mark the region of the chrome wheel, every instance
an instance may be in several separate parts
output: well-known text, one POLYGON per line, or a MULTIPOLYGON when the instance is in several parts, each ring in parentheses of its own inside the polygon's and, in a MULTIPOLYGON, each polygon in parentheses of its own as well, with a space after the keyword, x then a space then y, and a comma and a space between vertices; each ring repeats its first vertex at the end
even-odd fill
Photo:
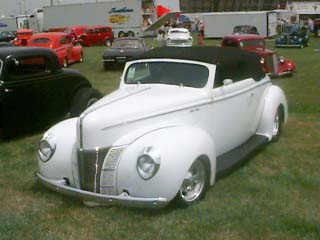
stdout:
POLYGON ((68 59, 66 58, 64 58, 63 67, 66 68, 68 67, 68 59))
POLYGON ((204 190, 206 182, 206 173, 205 166, 203 162, 199 160, 196 160, 192 165, 188 171, 184 179, 181 187, 179 191, 179 194, 182 199, 187 202, 193 202, 197 200, 201 195, 204 190))
POLYGON ((282 108, 279 106, 275 115, 273 123, 272 136, 272 141, 274 141, 274 142, 278 140, 281 130, 282 120, 282 108))

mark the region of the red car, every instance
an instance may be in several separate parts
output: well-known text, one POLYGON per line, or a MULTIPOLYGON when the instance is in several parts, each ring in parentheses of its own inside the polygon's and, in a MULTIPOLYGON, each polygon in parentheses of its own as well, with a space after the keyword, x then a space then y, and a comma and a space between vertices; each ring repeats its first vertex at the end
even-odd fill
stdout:
POLYGON ((102 45, 110 46, 113 40, 113 34, 112 29, 111 27, 103 26, 92 26, 94 27, 90 27, 84 30, 84 33, 79 37, 79 41, 82 46, 102 45))
POLYGON ((292 75, 292 74, 296 69, 294 62, 290 60, 283 57, 278 57, 276 53, 273 51, 265 48, 265 41, 264 37, 258 35, 250 34, 241 34, 235 35, 227 36, 223 38, 221 43, 222 47, 234 47, 246 50, 255 52, 261 56, 261 62, 263 65, 263 70, 271 76, 277 77, 284 76, 292 75))
POLYGON ((70 37, 67 33, 55 32, 52 32, 48 33, 41 33, 33 35, 33 37, 29 39, 28 46, 44 47, 49 48, 50 48, 55 51, 59 59, 61 66, 66 67, 71 63, 78 62, 83 62, 83 48, 80 46, 74 46, 70 37))
POLYGON ((13 41, 13 43, 17 46, 26 46, 28 42, 28 40, 32 37, 33 33, 33 30, 31 29, 18 29, 16 32, 16 37, 13 41))

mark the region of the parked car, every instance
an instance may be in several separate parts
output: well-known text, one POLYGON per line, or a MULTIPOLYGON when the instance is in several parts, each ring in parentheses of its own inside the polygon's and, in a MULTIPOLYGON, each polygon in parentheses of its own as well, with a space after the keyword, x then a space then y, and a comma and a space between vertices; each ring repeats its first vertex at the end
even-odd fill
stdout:
POLYGON ((61 66, 66 67, 72 63, 79 62, 83 62, 84 58, 82 46, 74 46, 71 38, 68 34, 60 32, 51 32, 49 33, 39 33, 34 35, 29 39, 28 46, 42 47, 46 47, 51 49, 55 51, 59 59, 61 66))
POLYGON ((237 164, 260 146, 271 141, 277 140, 281 131, 282 123, 286 121, 288 115, 286 98, 282 90, 277 86, 273 85, 269 77, 262 70, 259 56, 254 53, 233 48, 211 47, 190 47, 187 51, 183 48, 164 47, 150 50, 126 63, 119 89, 100 100, 86 110, 80 117, 60 122, 45 133, 39 144, 37 180, 49 188, 60 193, 84 199, 86 204, 99 203, 107 204, 113 202, 126 205, 148 207, 163 207, 172 201, 181 206, 188 206, 203 198, 209 186, 213 185, 217 176, 224 173, 233 166, 237 164))
POLYGON ((81 35, 84 34, 85 29, 88 29, 88 26, 72 26, 67 28, 63 31, 68 34, 72 37, 72 41, 74 45, 75 45, 80 42, 79 41, 81 35))
POLYGON ((316 18, 318 19, 314 19, 313 22, 313 31, 315 35, 315 36, 320 37, 320 18, 316 18))
POLYGON ((299 24, 286 24, 288 25, 283 25, 281 29, 281 35, 276 38, 275 43, 275 47, 298 47, 303 48, 309 45, 309 38, 308 31, 306 27, 299 24))
POLYGON ((84 33, 79 37, 79 41, 82 46, 102 45, 110 46, 112 44, 113 38, 113 34, 112 29, 111 27, 103 26, 95 26, 84 30, 84 33))
POLYGON ((188 46, 186 47, 192 46, 193 40, 193 39, 188 29, 184 28, 171 28, 173 29, 169 29, 166 40, 166 46, 174 46, 183 47, 188 46))
POLYGON ((249 25, 239 25, 234 27, 233 34, 254 34, 259 35, 259 33, 257 27, 249 25))
POLYGON ((147 45, 143 39, 135 37, 122 37, 124 38, 119 38, 114 40, 112 47, 105 49, 103 53, 103 65, 105 70, 106 70, 115 64, 122 64, 126 62, 130 57, 133 57, 143 53, 148 50, 149 50, 149 46, 147 45))
POLYGON ((1 31, 0 34, 0 42, 9 42, 14 40, 16 36, 16 31, 1 31))
POLYGON ((78 72, 73 70, 61 69, 59 61, 54 51, 46 48, 24 47, 7 47, 5 48, 0 48, 0 126, 2 137, 6 139, 37 129, 43 128, 54 121, 67 115, 74 117, 79 116, 82 111, 88 106, 101 97, 101 95, 97 90, 93 89, 89 81, 78 72))
POLYGON ((249 51, 255 52, 261 56, 261 62, 263 67, 263 71, 273 77, 288 76, 292 75, 292 73, 296 70, 296 66, 294 62, 281 56, 279 57, 273 50, 266 49, 265 45, 265 41, 264 37, 258 35, 248 34, 241 34, 239 35, 235 35, 227 36, 222 39, 221 45, 224 47, 234 47, 249 51))
POLYGON ((28 42, 28 40, 32 37, 33 33, 33 30, 31 29, 17 29, 16 32, 16 37, 13 41, 14 44, 18 46, 26 46, 28 42))

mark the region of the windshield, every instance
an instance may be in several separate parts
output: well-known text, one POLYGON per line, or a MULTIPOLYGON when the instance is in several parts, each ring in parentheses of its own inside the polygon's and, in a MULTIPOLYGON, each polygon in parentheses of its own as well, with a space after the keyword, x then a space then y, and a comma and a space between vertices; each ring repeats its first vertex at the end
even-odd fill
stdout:
POLYGON ((168 33, 170 34, 187 34, 188 32, 187 31, 179 30, 173 30, 168 33))
POLYGON ((265 43, 264 44, 264 40, 243 40, 241 41, 240 42, 240 47, 264 47, 265 43))
POLYGON ((46 38, 36 38, 38 39, 33 39, 32 42, 34 44, 46 44, 50 42, 50 39, 46 38))
POLYGON ((118 40, 114 41, 113 46, 113 48, 138 48, 143 47, 142 43, 140 41, 132 39, 133 40, 129 40, 125 39, 127 40, 118 40))
POLYGON ((136 63, 131 65, 128 69, 125 76, 125 84, 157 84, 174 85, 190 87, 196 88, 200 88, 204 87, 207 83, 209 75, 209 71, 207 67, 201 65, 195 64, 184 63, 170 62, 147 62, 143 63, 136 63))
POLYGON ((287 26, 283 26, 283 30, 282 28, 283 32, 284 33, 290 33, 296 30, 296 27, 293 25, 289 25, 287 26))

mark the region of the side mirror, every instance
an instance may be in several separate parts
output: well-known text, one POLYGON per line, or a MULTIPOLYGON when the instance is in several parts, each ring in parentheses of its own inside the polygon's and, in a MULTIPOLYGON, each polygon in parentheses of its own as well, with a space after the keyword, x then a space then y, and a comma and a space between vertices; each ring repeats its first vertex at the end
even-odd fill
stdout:
POLYGON ((231 79, 227 79, 223 80, 223 85, 225 86, 229 85, 233 83, 233 80, 231 79))

